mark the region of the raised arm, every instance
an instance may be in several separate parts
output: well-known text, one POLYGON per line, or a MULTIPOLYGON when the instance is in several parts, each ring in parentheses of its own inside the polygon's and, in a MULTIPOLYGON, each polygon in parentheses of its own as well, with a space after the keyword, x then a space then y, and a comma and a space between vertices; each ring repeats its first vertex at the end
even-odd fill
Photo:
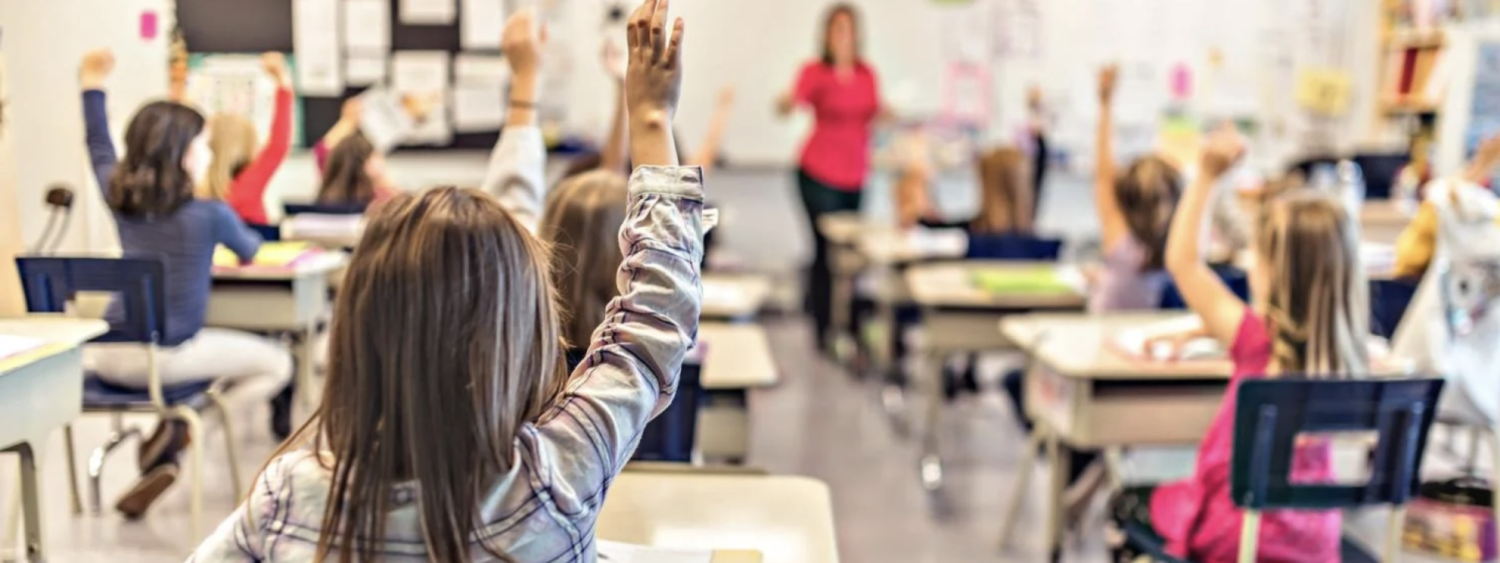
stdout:
POLYGON ((202 542, 187 559, 187 563, 258 563, 266 560, 269 555, 267 548, 265 530, 275 519, 276 511, 283 507, 278 502, 277 494, 286 486, 291 468, 299 462, 312 463, 304 453, 294 453, 273 458, 257 478, 244 502, 206 538, 202 542))
POLYGON ((318 169, 321 173, 325 168, 328 153, 344 139, 358 132, 364 109, 362 100, 358 96, 347 99, 343 102, 340 119, 335 123, 315 145, 313 149, 318 169))
POLYGON ((1231 130, 1222 130, 1212 135, 1205 149, 1199 174, 1179 203, 1173 219, 1166 249, 1165 263, 1186 304, 1202 318, 1206 332, 1220 341, 1227 347, 1232 345, 1243 317, 1245 304, 1227 286, 1204 260, 1200 250, 1201 226, 1217 179, 1231 167, 1243 154, 1242 140, 1231 130))
POLYGON ((543 417, 536 438, 545 445, 522 450, 554 454, 536 465, 550 470, 551 495, 564 511, 585 509, 632 455, 636 440, 648 420, 666 408, 675 393, 681 363, 696 336, 701 305, 700 260, 702 256, 702 174, 697 168, 679 167, 669 132, 681 77, 678 53, 684 25, 679 20, 669 42, 664 31, 668 0, 646 0, 630 19, 629 39, 631 54, 627 93, 629 97, 631 155, 638 167, 630 179, 628 207, 618 240, 624 257, 616 278, 619 295, 607 306, 604 323, 595 331, 584 359, 573 373, 557 409, 543 417))
POLYGON ((109 49, 102 49, 88 52, 81 62, 79 74, 85 125, 86 140, 92 170, 100 190, 107 196, 110 187, 109 181, 117 162, 117 155, 110 135, 104 86, 115 65, 114 55, 109 49))
POLYGON ((776 104, 777 114, 783 117, 791 114, 799 105, 805 105, 810 103, 816 89, 815 66, 810 64, 803 67, 799 73, 792 90, 778 97, 776 104))
POLYGON ((1096 131, 1095 174, 1095 201, 1100 222, 1102 245, 1107 252, 1111 249, 1128 233, 1127 224, 1116 197, 1115 185, 1116 177, 1113 149, 1113 99, 1117 80, 1118 68, 1112 64, 1101 70, 1098 78, 1099 116, 1096 131))
POLYGON ((265 221, 264 194, 269 182, 285 159, 290 149, 292 124, 292 82, 283 54, 271 52, 263 55, 262 64, 267 72, 277 83, 270 134, 265 144, 250 163, 235 177, 233 187, 228 194, 227 200, 236 213, 247 220, 265 221))
POLYGON ((724 86, 720 91, 716 102, 716 106, 707 131, 703 140, 694 152, 686 164, 702 167, 706 172, 712 169, 718 159, 723 137, 727 130, 734 104, 735 92, 733 86, 724 86))
POLYGON ((545 30, 538 27, 533 9, 528 8, 515 13, 507 22, 502 39, 502 49, 512 70, 510 97, 504 130, 492 153, 482 189, 496 197, 508 211, 532 233, 536 231, 545 197, 546 148, 537 120, 535 107, 538 97, 540 54, 545 43, 545 30))

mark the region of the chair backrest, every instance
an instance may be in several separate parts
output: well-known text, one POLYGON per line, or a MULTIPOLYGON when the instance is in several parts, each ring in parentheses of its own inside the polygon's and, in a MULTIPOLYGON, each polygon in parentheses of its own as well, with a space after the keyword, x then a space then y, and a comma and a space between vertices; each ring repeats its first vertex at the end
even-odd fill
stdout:
POLYGON ((265 242, 276 242, 282 240, 280 227, 276 225, 252 224, 247 222, 246 226, 257 233, 265 242))
MULTIPOLYGON (((1249 288, 1248 275, 1242 270, 1229 266, 1215 266, 1213 270, 1233 293, 1243 301, 1249 302, 1249 288)), ((1175 283, 1169 279, 1162 289, 1162 293, 1159 304, 1159 309, 1172 310, 1180 310, 1188 308, 1185 301, 1175 283)))
POLYGON ((33 313, 64 313, 78 292, 111 292, 124 318, 111 318, 111 330, 93 342, 123 342, 156 343, 165 335, 167 316, 164 284, 165 268, 162 258, 24 257, 15 258, 28 310, 33 313))
POLYGON ((976 234, 971 233, 968 238, 968 244, 965 257, 969 259, 1052 261, 1057 260, 1064 241, 1060 239, 1011 234, 995 235, 976 234))
POLYGON ((1393 337, 1403 318, 1418 288, 1418 282, 1407 280, 1370 280, 1370 298, 1371 320, 1370 327, 1372 334, 1389 339, 1393 337))
POLYGON ((368 205, 356 203, 342 204, 321 204, 317 203, 307 204, 295 204, 287 203, 283 205, 284 215, 288 217, 306 213, 313 213, 331 215, 358 215, 364 213, 368 205))
POLYGON ((1404 505, 1419 485, 1419 468, 1443 383, 1441 379, 1312 380, 1285 376, 1273 379, 1249 380, 1240 383, 1235 412, 1230 492, 1235 505, 1254 511, 1273 509, 1349 509, 1378 504, 1404 505), (1375 432, 1378 437, 1368 482, 1359 485, 1292 483, 1290 471, 1299 437, 1307 433, 1344 433, 1349 432, 1375 432))
POLYGON ((1390 153, 1372 153, 1356 154, 1352 160, 1364 170, 1366 185, 1366 197, 1370 199, 1390 199, 1395 180, 1402 168, 1406 166, 1410 159, 1406 151, 1390 153))
MULTIPOLYGON (((696 433, 698 417, 708 397, 702 386, 701 379, 702 364, 697 362, 684 362, 682 366, 678 386, 671 404, 659 415, 648 423, 642 434, 636 450, 632 457, 632 461, 691 463, 696 443, 696 433)), ((570 373, 581 363, 585 350, 574 349, 567 352, 567 366, 570 373)))

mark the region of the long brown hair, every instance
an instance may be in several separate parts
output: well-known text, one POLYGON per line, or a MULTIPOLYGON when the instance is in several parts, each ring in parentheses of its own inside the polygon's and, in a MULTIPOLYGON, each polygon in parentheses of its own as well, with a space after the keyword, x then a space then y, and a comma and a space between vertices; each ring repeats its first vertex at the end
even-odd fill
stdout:
POLYGON ((565 310, 563 335, 570 346, 582 347, 587 345, 596 327, 602 323, 606 304, 617 295, 616 276, 623 258, 617 235, 624 218, 627 195, 627 178, 615 171, 597 170, 575 176, 560 183, 548 200, 540 226, 540 236, 554 247, 552 280, 565 310))
MULTIPOLYGON (((555 300, 547 280, 548 249, 486 193, 442 186, 419 194, 399 194, 377 209, 354 253, 334 309, 326 384, 319 409, 282 449, 297 447, 311 436, 320 461, 332 473, 316 560, 323 561, 336 551, 338 562, 376 561, 394 485, 413 481, 419 486, 421 522, 429 560, 469 563, 469 545, 484 494, 497 478, 514 470, 516 436, 524 424, 536 421, 557 399, 565 382, 555 300)), ((494 546, 483 546, 492 557, 510 560, 494 546)))
POLYGON ((366 165, 375 154, 374 146, 361 134, 356 133, 345 138, 330 150, 317 199, 318 203, 335 204, 367 204, 375 200, 376 190, 375 180, 367 173, 366 165))
POLYGON ((1143 272, 1164 269, 1165 249, 1173 213, 1182 192, 1182 178, 1178 170, 1165 160, 1155 155, 1136 159, 1114 183, 1116 198, 1130 234, 1144 249, 1143 272))
POLYGON ((210 165, 207 177, 201 187, 200 197, 221 200, 226 200, 235 177, 253 160, 259 148, 258 135, 253 124, 243 116, 231 114, 218 114, 210 119, 210 130, 209 145, 213 150, 213 158, 210 165))
POLYGON ((1034 218, 1034 192, 1029 161, 1020 151, 1013 148, 997 148, 986 152, 979 161, 979 176, 981 183, 981 201, 979 213, 970 226, 972 231, 989 234, 1029 233, 1032 229, 1034 218))
POLYGON ((821 49, 821 60, 824 65, 831 66, 835 63, 830 43, 831 36, 829 32, 838 17, 845 16, 849 18, 854 36, 854 56, 856 64, 862 60, 862 44, 858 12, 854 5, 849 3, 839 3, 830 7, 826 13, 820 45, 821 49))
POLYGON ((194 180, 184 166, 183 160, 193 142, 205 128, 205 119, 199 112, 182 104, 159 100, 145 106, 131 119, 124 136, 125 149, 124 158, 114 169, 106 199, 109 207, 122 216, 141 219, 153 219, 172 215, 183 205, 194 199, 194 180))
POLYGON ((1268 332, 1272 335, 1274 364, 1280 373, 1297 373, 1317 377, 1338 377, 1365 374, 1369 366, 1365 335, 1369 334, 1369 306, 1367 281, 1361 261, 1357 226, 1338 201, 1321 194, 1298 190, 1276 199, 1261 210, 1256 244, 1257 260, 1269 272, 1265 307, 1268 332))

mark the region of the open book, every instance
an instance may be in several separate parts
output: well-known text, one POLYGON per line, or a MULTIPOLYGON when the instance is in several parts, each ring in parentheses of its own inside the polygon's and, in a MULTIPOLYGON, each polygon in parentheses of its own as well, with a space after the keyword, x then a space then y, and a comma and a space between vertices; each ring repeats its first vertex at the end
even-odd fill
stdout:
POLYGON ((217 268, 238 268, 243 266, 261 268, 286 268, 295 266, 297 262, 313 254, 317 254, 317 249, 307 242, 268 242, 262 244, 250 264, 241 264, 237 256, 225 246, 220 246, 216 248, 213 258, 213 266, 217 268))
POLYGON ((1121 352, 1131 356, 1150 361, 1179 361, 1210 360, 1223 358, 1226 352, 1218 341, 1206 335, 1191 338, 1178 347, 1163 339, 1177 335, 1200 333, 1204 330, 1201 318, 1192 313, 1183 316, 1122 331, 1114 336, 1113 344, 1121 352))
POLYGON ((38 339, 0 334, 0 360, 31 351, 44 345, 44 341, 38 339))

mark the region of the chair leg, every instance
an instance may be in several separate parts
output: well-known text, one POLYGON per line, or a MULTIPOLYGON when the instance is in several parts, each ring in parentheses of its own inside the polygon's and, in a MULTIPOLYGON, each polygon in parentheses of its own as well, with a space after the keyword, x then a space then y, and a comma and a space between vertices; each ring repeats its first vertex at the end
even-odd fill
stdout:
MULTIPOLYGON (((1492 441, 1490 446, 1492 456, 1491 467, 1491 487, 1495 487, 1497 483, 1500 483, 1500 428, 1492 427, 1484 430, 1490 437, 1492 441)), ((1500 538, 1500 494, 1494 494, 1492 497, 1492 502, 1495 513, 1496 538, 1500 538)))
POLYGON ((105 443, 94 450, 90 457, 88 471, 90 483, 90 502, 92 511, 96 516, 102 514, 101 485, 102 472, 107 458, 113 451, 129 438, 140 438, 140 433, 139 429, 132 427, 124 429, 117 428, 105 443))
POLYGON ((1022 459, 1019 465, 1019 472, 1013 488, 1013 493, 1004 517, 1000 534, 1000 547, 1004 548, 1009 545, 1015 523, 1021 507, 1025 502, 1029 489, 1029 482, 1035 469, 1038 450, 1042 447, 1044 434, 1042 427, 1036 426, 1033 430, 1025 446, 1022 459))
POLYGON ((1260 511, 1248 510, 1244 515, 1241 532, 1238 561, 1240 563, 1254 563, 1256 559, 1261 518, 1260 511))
POLYGON ((190 531, 193 543, 201 539, 201 524, 203 516, 203 509, 202 505, 203 497, 204 446, 202 427, 202 420, 193 409, 182 407, 173 408, 174 415, 187 423, 189 428, 191 445, 189 447, 192 467, 189 474, 190 480, 190 508, 191 524, 190 531))
POLYGON ((229 464, 231 483, 236 497, 245 494, 246 490, 242 488, 243 484, 237 460, 237 455, 234 432, 232 430, 230 413, 221 395, 217 391, 207 395, 218 411, 222 425, 225 442, 225 448, 229 464))
POLYGON ((65 425, 63 430, 67 470, 67 478, 69 486, 71 508, 74 515, 82 515, 83 511, 77 473, 77 463, 73 430, 71 425, 65 425))
POLYGON ((1402 536, 1406 511, 1405 506, 1394 506, 1392 510, 1388 523, 1386 538, 1385 552, 1382 558, 1383 563, 1397 563, 1403 550, 1402 536))

